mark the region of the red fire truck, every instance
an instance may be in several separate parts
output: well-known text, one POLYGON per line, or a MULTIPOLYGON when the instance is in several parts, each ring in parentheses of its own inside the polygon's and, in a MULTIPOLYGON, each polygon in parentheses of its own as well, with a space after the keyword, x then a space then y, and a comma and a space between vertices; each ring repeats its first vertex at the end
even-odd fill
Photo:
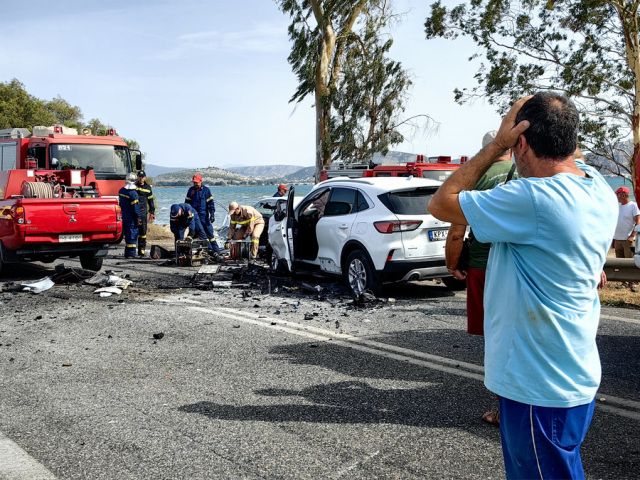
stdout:
POLYGON ((26 261, 51 262, 62 256, 79 257, 82 267, 93 270, 100 269, 109 244, 118 242, 122 233, 122 219, 117 196, 128 172, 141 168, 141 155, 139 151, 129 149, 124 141, 112 129, 107 136, 94 136, 85 128, 80 136, 76 130, 61 126, 44 127, 35 126, 32 133, 26 128, 15 128, 0 130, 0 274, 4 264, 26 261))
POLYGON ((416 162, 412 162, 404 164, 385 164, 376 166, 372 166, 365 164, 354 164, 346 165, 341 162, 335 162, 331 165, 324 168, 319 179, 322 181, 341 176, 346 176, 351 178, 368 177, 385 177, 410 176, 434 179, 439 181, 443 181, 462 164, 469 159, 465 156, 460 157, 457 163, 453 163, 450 156, 429 157, 426 161, 424 155, 417 155, 416 162))

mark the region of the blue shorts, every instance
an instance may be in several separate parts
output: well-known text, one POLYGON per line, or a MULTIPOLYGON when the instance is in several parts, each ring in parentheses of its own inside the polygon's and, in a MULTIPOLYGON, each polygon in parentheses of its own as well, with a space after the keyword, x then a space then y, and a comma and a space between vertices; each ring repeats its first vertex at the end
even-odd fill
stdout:
POLYGON ((580 446, 585 437, 593 415, 595 399, 590 404, 569 408, 553 408, 528 405, 500 397, 500 430, 507 479, 585 479, 580 454, 580 446))

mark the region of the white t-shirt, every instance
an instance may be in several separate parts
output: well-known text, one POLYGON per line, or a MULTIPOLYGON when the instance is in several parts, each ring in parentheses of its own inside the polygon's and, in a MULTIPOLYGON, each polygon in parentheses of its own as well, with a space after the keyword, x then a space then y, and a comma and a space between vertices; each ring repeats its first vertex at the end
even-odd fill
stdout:
POLYGON ((614 240, 627 240, 633 231, 636 223, 634 217, 640 215, 640 209, 635 201, 631 200, 626 205, 619 204, 619 212, 617 224, 614 236, 614 240))

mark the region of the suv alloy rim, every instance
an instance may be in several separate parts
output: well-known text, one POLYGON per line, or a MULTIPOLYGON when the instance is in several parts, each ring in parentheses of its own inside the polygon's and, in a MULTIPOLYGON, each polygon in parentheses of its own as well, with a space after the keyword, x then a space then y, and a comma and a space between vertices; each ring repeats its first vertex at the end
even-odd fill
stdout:
POLYGON ((349 284, 354 293, 358 294, 363 292, 366 288, 367 282, 367 273, 364 264, 360 260, 356 258, 350 263, 348 271, 349 284))

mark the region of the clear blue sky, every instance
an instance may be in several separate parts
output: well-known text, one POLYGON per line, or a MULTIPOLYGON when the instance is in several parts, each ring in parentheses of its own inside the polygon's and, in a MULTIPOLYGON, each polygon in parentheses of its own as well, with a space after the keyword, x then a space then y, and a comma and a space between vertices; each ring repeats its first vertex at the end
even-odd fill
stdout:
MULTIPOLYGON (((311 99, 296 107, 288 102, 297 84, 287 60, 290 49, 287 33, 288 19, 272 0, 141 0, 112 0, 105 2, 32 0, 26 4, 15 2, 3 4, 0 65, 0 81, 5 82, 17 77, 34 96, 48 100, 58 95, 82 109, 85 119, 97 118, 115 127, 122 136, 136 139, 152 165, 197 167, 243 165, 292 164, 309 167, 314 164, 315 117, 311 99)), ((431 1, 395 0, 396 10, 407 13, 392 33, 394 44, 391 56, 412 73, 414 84, 405 114, 428 114, 440 123, 439 130, 428 137, 420 133, 394 150, 431 155, 472 155, 478 151, 484 132, 498 127, 500 119, 492 107, 480 101, 461 107, 452 100, 454 87, 473 87, 477 61, 470 64, 466 59, 476 51, 474 45, 466 39, 425 41, 423 24, 431 1)))

